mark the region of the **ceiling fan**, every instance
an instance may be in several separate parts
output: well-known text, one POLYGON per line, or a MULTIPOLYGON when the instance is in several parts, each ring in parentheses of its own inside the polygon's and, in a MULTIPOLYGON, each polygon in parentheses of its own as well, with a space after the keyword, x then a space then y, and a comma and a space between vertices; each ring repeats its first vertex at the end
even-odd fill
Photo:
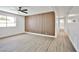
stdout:
POLYGON ((27 11, 29 10, 25 9, 22 9, 22 7, 19 7, 18 11, 19 11, 26 14, 29 13, 27 11))

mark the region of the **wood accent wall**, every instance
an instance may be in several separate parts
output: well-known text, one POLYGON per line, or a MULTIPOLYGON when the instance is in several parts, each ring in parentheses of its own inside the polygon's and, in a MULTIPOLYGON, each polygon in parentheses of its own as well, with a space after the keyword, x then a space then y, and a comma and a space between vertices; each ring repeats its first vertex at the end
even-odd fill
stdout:
POLYGON ((47 12, 49 13, 36 14, 38 15, 25 16, 25 31, 30 32, 43 34, 50 35, 55 35, 55 13, 53 12, 47 12))

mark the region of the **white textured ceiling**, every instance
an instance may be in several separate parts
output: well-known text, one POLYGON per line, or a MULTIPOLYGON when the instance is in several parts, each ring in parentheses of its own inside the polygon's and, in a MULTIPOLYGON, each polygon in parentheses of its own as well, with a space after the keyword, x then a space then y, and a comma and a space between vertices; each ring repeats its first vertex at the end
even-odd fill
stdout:
POLYGON ((28 9, 28 14, 25 14, 17 11, 19 6, 0 6, 0 10, 3 11, 4 11, 16 14, 25 16, 37 14, 48 12, 53 11, 57 12, 56 13, 57 18, 58 17, 63 17, 61 16, 65 17, 71 14, 79 14, 79 7, 77 6, 71 7, 73 6, 22 6, 23 9, 28 9))
POLYGON ((12 13, 20 15, 24 15, 24 16, 36 14, 42 13, 46 12, 53 11, 53 10, 54 9, 49 6, 22 6, 23 9, 28 9, 28 14, 22 13, 18 11, 17 11, 19 6, 0 6, 0 10, 12 13))

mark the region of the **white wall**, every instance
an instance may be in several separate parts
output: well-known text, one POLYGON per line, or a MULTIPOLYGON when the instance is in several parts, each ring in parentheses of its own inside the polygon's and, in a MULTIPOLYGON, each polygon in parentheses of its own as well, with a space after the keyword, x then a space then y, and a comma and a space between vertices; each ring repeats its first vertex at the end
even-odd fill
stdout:
POLYGON ((24 16, 21 16, 9 13, 1 11, 0 10, 0 15, 4 15, 15 16, 16 18, 16 27, 10 27, 4 28, 0 27, 0 37, 2 37, 12 35, 24 32, 24 16))
POLYGON ((69 33, 69 37, 72 43, 78 52, 79 50, 79 18, 72 18, 76 20, 76 22, 71 23, 67 23, 66 26, 65 30, 66 28, 68 35, 69 33))

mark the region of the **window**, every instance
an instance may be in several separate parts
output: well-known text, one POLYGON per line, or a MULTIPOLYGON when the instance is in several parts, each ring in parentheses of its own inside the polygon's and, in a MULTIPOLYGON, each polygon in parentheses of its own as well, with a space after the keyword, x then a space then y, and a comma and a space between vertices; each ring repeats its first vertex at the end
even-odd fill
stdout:
POLYGON ((60 19, 60 28, 64 28, 64 19, 60 19))
POLYGON ((9 17, 8 15, 7 20, 7 27, 15 27, 16 26, 16 22, 15 17, 9 17))
POLYGON ((0 27, 6 27, 6 16, 0 15, 0 27))
POLYGON ((15 17, 8 16, 0 15, 0 27, 16 27, 16 21, 15 17))

